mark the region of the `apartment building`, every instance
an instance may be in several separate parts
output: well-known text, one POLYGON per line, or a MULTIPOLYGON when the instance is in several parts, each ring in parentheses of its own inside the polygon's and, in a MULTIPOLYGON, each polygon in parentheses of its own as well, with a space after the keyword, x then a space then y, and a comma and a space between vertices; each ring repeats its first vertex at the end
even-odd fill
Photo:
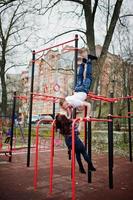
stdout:
MULTIPOLYGON (((34 83, 34 93, 36 93, 44 95, 51 95, 57 97, 63 97, 69 95, 67 94, 72 94, 74 79, 74 71, 73 67, 74 63, 74 51, 67 51, 63 50, 60 52, 56 50, 57 51, 50 50, 40 59, 35 62, 34 83)), ((53 101, 35 100, 33 102, 33 114, 51 114, 53 111, 53 101)), ((21 75, 21 79, 23 87, 23 92, 28 98, 30 93, 31 78, 32 62, 30 62, 28 68, 27 66, 27 70, 23 71, 21 75)), ((26 112, 26 108, 28 104, 28 101, 23 104, 23 108, 26 112)), ((56 112, 59 112, 60 110, 58 103, 56 105, 56 112)))

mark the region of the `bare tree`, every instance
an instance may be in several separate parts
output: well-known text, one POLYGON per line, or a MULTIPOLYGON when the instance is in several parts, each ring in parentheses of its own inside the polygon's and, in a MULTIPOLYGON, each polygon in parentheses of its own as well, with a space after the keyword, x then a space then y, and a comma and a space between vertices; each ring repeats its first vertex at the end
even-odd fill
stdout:
MULTIPOLYGON (((99 61, 100 65, 100 70, 95 69, 95 77, 93 85, 93 89, 96 93, 99 82, 99 77, 100 79, 99 73, 103 72, 102 71, 102 68, 105 61, 108 50, 111 42, 116 25, 119 18, 121 6, 122 6, 123 0, 116 0, 115 3, 110 0, 106 1, 94 0, 96 1, 88 0, 49 0, 47 4, 45 2, 45 7, 43 4, 44 1, 41 1, 40 6, 39 8, 39 4, 36 5, 36 9, 39 13, 40 14, 44 14, 48 12, 48 11, 52 11, 57 5, 60 5, 65 2, 72 6, 73 7, 73 5, 78 6, 80 7, 81 13, 77 14, 77 12, 73 9, 73 13, 79 16, 79 18, 83 16, 84 16, 85 23, 86 27, 86 30, 77 29, 69 30, 65 33, 68 33, 74 31, 79 31, 86 36, 87 45, 89 49, 91 54, 96 55, 96 51, 95 47, 96 45, 95 38, 95 34, 96 34, 94 26, 96 19, 96 15, 98 11, 98 8, 102 10, 103 12, 103 7, 106 12, 106 16, 105 31, 106 29, 105 37, 103 42, 102 49, 99 61)), ((58 37, 62 35, 63 33, 62 33, 58 35, 58 37)), ((101 24, 98 25, 101 26, 101 24)), ((69 12, 68 15, 70 14, 69 12)))
POLYGON ((16 48, 24 43, 20 37, 20 33, 26 28, 25 25, 24 17, 27 11, 22 9, 22 6, 24 1, 0 1, 3 2, 3 6, 2 9, 3 9, 0 13, 0 74, 2 93, 2 103, 1 108, 2 114, 6 115, 7 105, 7 92, 5 75, 7 68, 7 59, 10 55, 11 57, 14 52, 15 55, 15 48, 16 48), (10 3, 10 6, 7 6, 7 4, 9 5, 10 3), (4 4, 5 2, 5 6, 4 4))
POLYGON ((117 37, 117 41, 119 49, 120 54, 122 57, 124 61, 122 67, 122 75, 123 85, 122 90, 123 88, 122 95, 124 96, 129 95, 127 94, 131 95, 131 89, 132 83, 130 81, 130 75, 133 62, 132 58, 133 56, 133 45, 132 34, 130 30, 129 18, 127 17, 132 17, 132 15, 124 15, 119 18, 121 18, 120 25, 119 23, 116 29, 117 37))

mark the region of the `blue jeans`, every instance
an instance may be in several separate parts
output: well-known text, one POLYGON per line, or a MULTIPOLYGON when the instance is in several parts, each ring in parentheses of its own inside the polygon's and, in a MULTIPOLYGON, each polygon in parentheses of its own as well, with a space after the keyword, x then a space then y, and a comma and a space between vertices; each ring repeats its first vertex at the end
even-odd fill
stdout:
MULTIPOLYGON (((87 163, 91 165, 92 165, 91 159, 90 158, 87 153, 85 149, 85 147, 83 143, 80 139, 76 133, 75 136, 75 148, 76 158, 79 165, 79 168, 82 170, 84 168, 81 160, 81 153, 87 163)), ((72 149, 72 136, 65 136, 65 141, 68 148, 68 149, 72 149)))
POLYGON ((77 83, 75 87, 75 92, 83 92, 88 93, 91 85, 92 79, 92 63, 90 62, 87 63, 86 74, 86 76, 85 80, 83 75, 84 71, 84 64, 80 64, 79 69, 79 71, 77 75, 77 83))

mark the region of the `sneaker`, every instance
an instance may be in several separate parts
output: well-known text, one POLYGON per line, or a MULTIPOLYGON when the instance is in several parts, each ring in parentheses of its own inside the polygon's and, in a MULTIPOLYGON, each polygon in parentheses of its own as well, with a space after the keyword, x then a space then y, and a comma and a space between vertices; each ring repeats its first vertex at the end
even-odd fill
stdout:
POLYGON ((82 63, 86 64, 87 63, 87 59, 85 58, 83 58, 82 61, 82 63))
POLYGON ((89 54, 88 56, 88 60, 97 60, 98 59, 97 56, 94 56, 89 54))

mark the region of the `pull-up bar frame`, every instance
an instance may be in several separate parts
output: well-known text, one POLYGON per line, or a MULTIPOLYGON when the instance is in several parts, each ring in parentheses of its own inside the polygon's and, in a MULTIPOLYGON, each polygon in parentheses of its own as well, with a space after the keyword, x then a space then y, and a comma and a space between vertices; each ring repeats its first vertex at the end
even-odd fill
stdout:
MULTIPOLYGON (((75 38, 71 40, 55 45, 51 47, 42 49, 43 50, 37 51, 33 50, 32 53, 32 65, 31 80, 30 98, 30 102, 29 115, 29 119, 28 134, 28 141, 27 156, 27 167, 31 166, 30 165, 30 156, 31 140, 31 126, 32 114, 33 100, 34 84, 34 77, 35 61, 36 61, 35 56, 37 54, 51 49, 56 47, 63 46, 65 44, 67 44, 71 42, 75 41, 75 48, 79 47, 78 46, 78 35, 75 35, 75 38)), ((78 53, 77 55, 77 50, 75 50, 75 71, 77 67, 77 59, 78 53)), ((75 74, 74 80, 76 81, 76 76, 75 74)))

